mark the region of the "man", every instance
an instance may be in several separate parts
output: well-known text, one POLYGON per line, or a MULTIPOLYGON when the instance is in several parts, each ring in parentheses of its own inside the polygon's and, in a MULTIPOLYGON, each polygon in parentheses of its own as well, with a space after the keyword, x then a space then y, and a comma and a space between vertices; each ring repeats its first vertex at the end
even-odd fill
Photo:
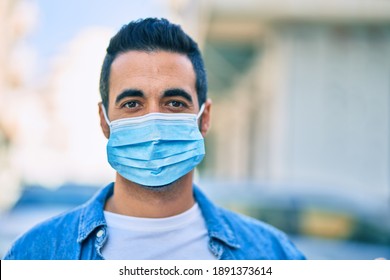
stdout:
POLYGON ((111 39, 101 71, 100 90, 102 101, 99 105, 100 121, 103 133, 108 139, 107 149, 108 161, 117 172, 115 182, 108 185, 85 204, 74 210, 56 217, 37 226, 17 240, 4 258, 8 259, 304 259, 302 255, 287 238, 285 234, 270 226, 250 218, 233 213, 213 205, 193 183, 194 169, 205 154, 203 139, 210 127, 211 102, 207 97, 207 82, 203 61, 197 44, 177 26, 164 19, 149 19, 132 22, 125 26, 111 39))

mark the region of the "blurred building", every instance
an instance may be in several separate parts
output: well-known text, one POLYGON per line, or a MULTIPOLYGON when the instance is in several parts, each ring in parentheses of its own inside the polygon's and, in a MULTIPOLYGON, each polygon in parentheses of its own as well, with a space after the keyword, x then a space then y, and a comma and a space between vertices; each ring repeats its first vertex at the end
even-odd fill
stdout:
POLYGON ((22 136, 23 126, 22 121, 27 111, 25 111, 27 105, 31 107, 35 105, 36 100, 32 94, 30 80, 30 74, 34 66, 34 53, 26 43, 25 39, 34 27, 37 15, 37 10, 33 2, 29 1, 15 0, 0 0, 0 106, 0 210, 14 201, 18 195, 21 177, 18 169, 13 160, 13 152, 22 136))
POLYGON ((222 1, 201 1, 198 9, 204 13, 199 22, 210 86, 210 95, 213 99, 214 105, 212 128, 207 140, 207 157, 202 167, 204 176, 231 181, 250 181, 268 183, 276 187, 282 186, 315 189, 319 188, 364 196, 373 196, 384 202, 390 198, 390 30, 390 1, 267 1, 222 1))
POLYGON ((81 30, 69 43, 63 46, 62 50, 53 62, 44 87, 41 93, 46 105, 46 109, 50 122, 43 143, 45 148, 41 153, 45 158, 40 161, 39 167, 35 169, 31 168, 33 161, 28 164, 30 172, 27 177, 43 182, 45 185, 58 186, 65 182, 76 182, 80 184, 104 185, 114 179, 114 172, 107 163, 105 146, 107 141, 101 131, 98 113, 98 103, 101 99, 99 93, 99 82, 100 70, 109 40, 114 32, 108 28, 96 27, 90 27, 81 30))
POLYGON ((38 7, 36 1, 20 0, 9 1, 0 0, 0 153, 0 210, 7 208, 17 199, 22 188, 27 185, 36 184, 51 187, 57 187, 66 182, 76 182, 80 184, 97 184, 111 180, 113 173, 105 160, 105 141, 99 127, 97 102, 100 100, 98 90, 99 71, 106 46, 112 31, 104 28, 90 28, 82 31, 70 42, 64 46, 55 59, 40 61, 41 64, 52 60, 48 73, 43 73, 43 77, 37 75, 41 65, 37 66, 35 50, 28 44, 28 38, 39 18, 38 7))

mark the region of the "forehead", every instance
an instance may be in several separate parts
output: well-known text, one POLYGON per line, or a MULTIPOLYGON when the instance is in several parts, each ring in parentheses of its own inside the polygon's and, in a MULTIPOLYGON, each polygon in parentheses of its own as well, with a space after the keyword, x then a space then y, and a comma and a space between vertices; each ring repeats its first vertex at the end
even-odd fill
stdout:
POLYGON ((110 96, 113 97, 124 90, 132 88, 138 89, 150 94, 160 92, 169 88, 181 88, 187 91, 196 95, 195 83, 196 81, 196 76, 191 62, 187 56, 183 54, 165 51, 155 51, 151 52, 137 51, 128 51, 117 56, 111 66, 109 86, 110 86, 110 96))

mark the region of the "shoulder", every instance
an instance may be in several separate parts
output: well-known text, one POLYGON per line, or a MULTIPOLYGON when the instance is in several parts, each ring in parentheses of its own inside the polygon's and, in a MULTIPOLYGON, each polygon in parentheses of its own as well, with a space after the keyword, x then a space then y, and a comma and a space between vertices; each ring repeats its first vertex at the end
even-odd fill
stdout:
POLYGON ((105 201, 113 192, 113 183, 110 184, 96 192, 96 194, 83 204, 76 208, 52 218, 37 225, 17 239, 5 256, 5 259, 75 259, 80 257, 81 242, 85 240, 89 234, 99 226, 105 223, 103 211, 105 201))
POLYGON ((81 210, 81 206, 72 210, 56 216, 38 224, 22 235, 15 241, 4 257, 4 259, 33 259, 37 260, 42 259, 61 259, 62 257, 66 258, 64 254, 59 252, 66 243, 70 251, 72 246, 77 240, 77 234, 81 210))
POLYGON ((220 240, 221 244, 225 244, 224 248, 231 248, 230 255, 226 255, 226 259, 269 259, 273 260, 280 259, 306 259, 303 255, 288 238, 286 234, 270 225, 250 217, 240 214, 231 211, 217 206, 212 202, 202 193, 200 189, 195 186, 194 191, 196 200, 200 206, 210 235, 214 238, 220 240))
POLYGON ((241 248, 248 253, 252 252, 253 258, 266 259, 305 259, 302 253, 298 250, 285 233, 270 225, 259 220, 218 207, 218 211, 220 212, 220 216, 226 224, 228 224, 232 230, 241 248))

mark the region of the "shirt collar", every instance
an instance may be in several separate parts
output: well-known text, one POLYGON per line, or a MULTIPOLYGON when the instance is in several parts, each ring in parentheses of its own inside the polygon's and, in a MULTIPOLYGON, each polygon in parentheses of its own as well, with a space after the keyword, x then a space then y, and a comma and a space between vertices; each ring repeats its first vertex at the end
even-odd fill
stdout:
POLYGON ((114 183, 111 183, 105 187, 97 192, 91 199, 81 206, 81 210, 79 226, 78 231, 78 237, 77 241, 81 243, 81 242, 85 240, 89 234, 90 234, 98 227, 107 225, 104 216, 104 211, 103 213, 105 203, 109 197, 113 194, 113 189, 114 183))
POLYGON ((232 227, 228 222, 220 209, 211 202, 201 191, 196 185, 193 186, 195 199, 199 205, 206 223, 206 225, 209 233, 209 237, 217 239, 221 241, 227 245, 234 248, 239 248, 240 246, 235 236, 234 231, 232 227))

